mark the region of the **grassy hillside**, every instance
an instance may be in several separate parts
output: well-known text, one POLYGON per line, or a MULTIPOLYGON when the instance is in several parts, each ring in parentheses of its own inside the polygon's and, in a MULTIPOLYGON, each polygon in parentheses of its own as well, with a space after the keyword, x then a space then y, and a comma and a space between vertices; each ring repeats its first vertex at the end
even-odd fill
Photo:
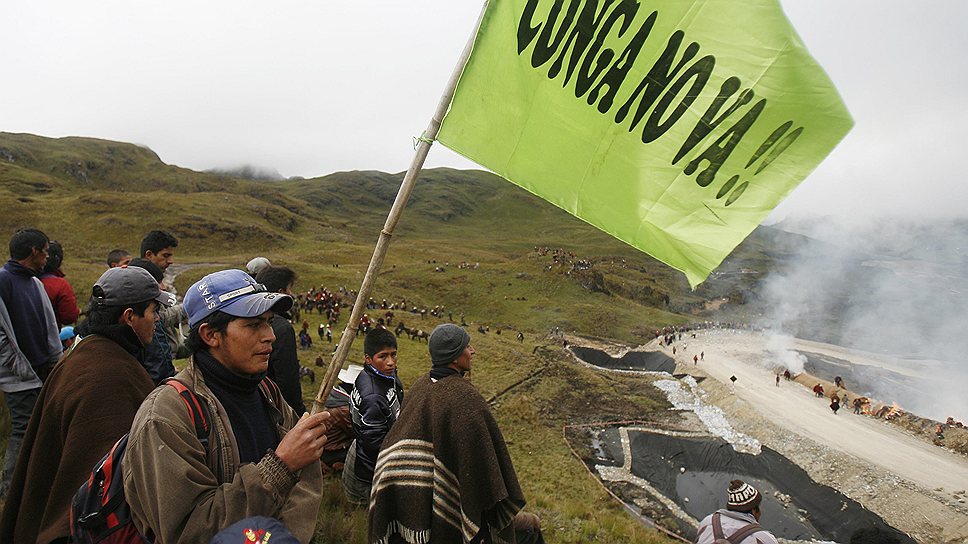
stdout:
MULTIPOLYGON (((740 247, 705 285, 693 292, 679 273, 487 172, 436 169, 423 172, 399 227, 372 296, 427 307, 443 305, 456 321, 465 314, 478 354, 474 382, 486 398, 496 397, 493 409, 504 430, 531 509, 543 517, 549 542, 664 542, 664 538, 642 526, 613 501, 571 453, 561 433, 564 424, 664 415, 669 406, 644 378, 606 377, 575 364, 547 335, 552 328, 635 343, 647 340, 658 326, 711 318, 726 298, 737 313, 775 260, 783 257, 783 240, 796 245, 796 240, 762 228, 740 247), (558 263, 540 247, 559 248, 574 255, 558 263), (473 333, 481 325, 490 327, 487 335, 473 333), (523 331, 526 341, 518 342, 513 331, 523 331)), ((102 259, 117 246, 133 252, 148 229, 167 229, 180 239, 175 262, 198 265, 177 277, 179 293, 205 273, 227 266, 241 267, 251 256, 264 255, 299 272, 298 291, 321 285, 357 290, 402 175, 363 171, 337 173, 315 179, 260 182, 196 172, 164 164, 154 152, 135 145, 84 138, 47 139, 29 135, 0 134, 0 234, 35 225, 66 246, 65 272, 82 301, 105 266, 102 259)), ((320 516, 319 542, 363 542, 365 514, 346 505, 336 479, 329 479, 320 516)), ((427 345, 401 339, 401 375, 407 385, 428 369, 427 345)), ((398 311, 397 320, 428 330, 441 321, 398 311)), ((300 354, 304 365, 321 355, 328 360, 332 345, 318 345, 300 354)), ((307 381, 304 391, 308 400, 316 393, 307 381)), ((363 358, 357 342, 350 359, 363 358)), ((313 331, 321 318, 307 317, 313 331)))

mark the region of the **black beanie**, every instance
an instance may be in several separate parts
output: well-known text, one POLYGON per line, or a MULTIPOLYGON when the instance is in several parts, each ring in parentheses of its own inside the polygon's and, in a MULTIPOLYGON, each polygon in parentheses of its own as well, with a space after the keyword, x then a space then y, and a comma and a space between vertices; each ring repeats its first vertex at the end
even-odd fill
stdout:
POLYGON ((127 266, 130 267, 138 267, 147 270, 156 281, 160 283, 164 278, 164 272, 160 267, 150 260, 143 258, 135 258, 130 261, 127 266))
POLYGON ((433 366, 444 366, 449 364, 455 360, 460 355, 470 342, 470 336, 462 327, 448 323, 439 325, 434 329, 429 338, 429 350, 433 366))

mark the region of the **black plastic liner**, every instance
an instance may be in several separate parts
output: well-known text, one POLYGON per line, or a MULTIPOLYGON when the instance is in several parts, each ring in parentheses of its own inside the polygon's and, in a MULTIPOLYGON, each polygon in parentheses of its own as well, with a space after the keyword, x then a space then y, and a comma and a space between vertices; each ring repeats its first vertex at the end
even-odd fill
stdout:
MULTIPOLYGON (((915 543, 913 539, 889 525, 880 517, 834 489, 814 482, 804 470, 775 451, 764 447, 759 455, 740 454, 721 438, 686 438, 642 431, 630 430, 632 473, 648 481, 658 491, 678 504, 698 520, 726 505, 726 488, 731 479, 741 479, 758 488, 763 496, 761 524, 779 537, 796 540, 823 539, 846 543, 857 529, 877 526, 894 534, 904 543, 915 543), (788 502, 776 497, 775 492, 788 496, 788 502)), ((602 443, 616 462, 621 463, 622 454, 617 428, 604 432, 602 443)), ((694 539, 696 535, 691 527, 682 527, 685 536, 694 539)))
POLYGON ((579 346, 571 346, 571 350, 578 358, 590 364, 608 369, 665 372, 672 374, 676 367, 675 361, 664 353, 651 351, 647 352, 629 352, 619 359, 613 357, 601 350, 579 346))

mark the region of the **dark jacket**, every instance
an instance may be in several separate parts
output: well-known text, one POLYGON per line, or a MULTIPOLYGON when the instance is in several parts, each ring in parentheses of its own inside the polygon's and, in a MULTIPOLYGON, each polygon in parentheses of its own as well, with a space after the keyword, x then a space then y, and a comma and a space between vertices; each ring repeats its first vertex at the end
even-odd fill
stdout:
POLYGON ((294 329, 286 316, 274 314, 271 319, 271 325, 276 339, 272 346, 272 352, 269 359, 267 375, 278 385, 286 401, 300 417, 306 410, 302 397, 302 392, 299 374, 299 364, 294 329))
MULTIPOLYGON (((43 384, 40 377, 31 363, 19 348, 13 325, 4 300, 0 297, 0 390, 8 393, 40 388, 43 384)), ((56 331, 56 320, 52 308, 47 304, 45 311, 45 319, 48 324, 47 329, 47 340, 49 352, 53 354, 62 352, 62 345, 56 331)), ((37 279, 36 286, 38 293, 43 293, 43 287, 37 279)))
POLYGON ((357 479, 366 482, 372 481, 376 461, 382 442, 399 415, 403 404, 403 387, 395 372, 392 376, 385 376, 381 374, 369 364, 365 364, 364 369, 357 377, 354 390, 351 394, 350 410, 354 433, 357 441, 355 469, 357 479))
POLYGON ((54 363, 60 357, 60 352, 52 353, 48 341, 49 326, 44 308, 53 308, 43 288, 37 289, 40 284, 36 273, 11 259, 0 270, 0 295, 6 306, 20 350, 35 369, 41 369, 54 363))
POLYGON ((101 334, 93 334, 84 338, 56 365, 43 386, 26 432, 0 524, 0 542, 47 542, 70 535, 69 513, 72 496, 91 473, 92 468, 117 440, 127 432, 140 405, 154 387, 150 378, 132 353, 140 349, 140 343, 130 327, 120 325, 104 328, 101 334))
POLYGON ((169 342, 165 331, 165 327, 161 320, 155 322, 155 328, 151 343, 145 347, 145 351, 143 361, 143 365, 155 384, 159 384, 165 379, 175 375, 176 371, 173 365, 173 356, 169 342))

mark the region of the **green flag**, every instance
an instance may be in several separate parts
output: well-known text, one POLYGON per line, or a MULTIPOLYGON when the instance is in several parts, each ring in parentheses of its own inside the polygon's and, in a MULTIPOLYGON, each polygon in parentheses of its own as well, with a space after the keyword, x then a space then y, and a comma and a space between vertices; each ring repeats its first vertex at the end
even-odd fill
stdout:
POLYGON ((664 1, 623 0, 491 0, 438 138, 446 146, 593 225, 685 273, 694 288, 803 180, 847 133, 853 123, 833 84, 805 49, 776 0, 664 1))

